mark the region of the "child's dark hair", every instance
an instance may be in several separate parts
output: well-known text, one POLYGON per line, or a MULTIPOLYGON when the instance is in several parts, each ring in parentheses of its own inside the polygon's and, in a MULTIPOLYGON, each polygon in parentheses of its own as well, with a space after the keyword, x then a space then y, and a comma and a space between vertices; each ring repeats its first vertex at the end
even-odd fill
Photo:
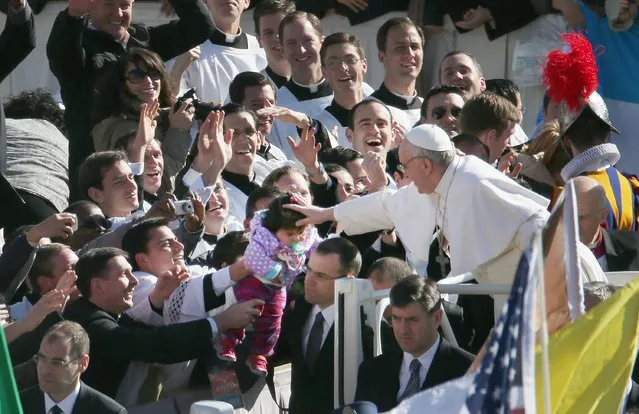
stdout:
POLYGON ((215 269, 220 269, 236 262, 244 253, 249 243, 248 235, 242 231, 232 231, 227 233, 217 241, 212 256, 212 264, 215 269))
POLYGON ((270 203, 262 222, 263 226, 274 233, 281 229, 302 229, 296 225, 296 222, 305 218, 304 215, 293 210, 282 207, 287 204, 299 204, 295 197, 295 196, 285 193, 280 195, 270 203))

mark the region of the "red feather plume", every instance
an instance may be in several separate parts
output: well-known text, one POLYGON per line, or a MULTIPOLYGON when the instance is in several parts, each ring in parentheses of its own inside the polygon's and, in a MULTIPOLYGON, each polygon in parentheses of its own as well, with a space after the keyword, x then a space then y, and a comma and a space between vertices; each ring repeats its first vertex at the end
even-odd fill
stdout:
POLYGON ((550 99, 557 103, 565 101, 569 109, 574 111, 582 107, 588 98, 598 87, 598 70, 592 46, 584 35, 576 33, 566 33, 561 36, 571 51, 554 50, 548 53, 542 75, 542 81, 548 88, 548 95, 550 99))

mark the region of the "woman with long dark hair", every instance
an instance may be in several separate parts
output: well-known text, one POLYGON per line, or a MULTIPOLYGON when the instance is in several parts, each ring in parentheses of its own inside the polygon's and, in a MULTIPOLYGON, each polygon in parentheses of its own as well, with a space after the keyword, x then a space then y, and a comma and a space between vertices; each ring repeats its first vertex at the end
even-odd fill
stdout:
POLYGON ((141 104, 151 104, 157 99, 161 108, 158 115, 155 136, 156 144, 148 146, 145 156, 144 189, 148 200, 168 191, 172 191, 174 178, 184 164, 192 140, 189 132, 192 124, 194 111, 188 100, 174 110, 176 99, 165 65, 158 55, 148 50, 137 48, 131 48, 121 57, 117 63, 99 82, 96 90, 94 114, 94 121, 98 123, 91 132, 96 152, 118 148, 125 150, 136 135, 139 121, 141 104))

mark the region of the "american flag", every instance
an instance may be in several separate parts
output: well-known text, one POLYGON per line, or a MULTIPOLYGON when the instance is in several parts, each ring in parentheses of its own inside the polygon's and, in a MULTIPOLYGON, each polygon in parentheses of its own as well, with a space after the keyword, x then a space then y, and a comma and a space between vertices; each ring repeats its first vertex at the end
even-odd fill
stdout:
POLYGON ((523 351, 529 335, 524 330, 531 332, 532 319, 528 317, 529 311, 534 309, 534 301, 531 296, 536 288, 536 279, 532 271, 535 264, 530 251, 525 251, 521 257, 508 301, 504 306, 502 313, 492 333, 487 346, 487 350, 479 370, 469 390, 464 412, 475 414, 483 413, 498 414, 506 414, 523 412, 524 404, 523 376, 528 374, 522 372, 522 363, 527 357, 523 351))

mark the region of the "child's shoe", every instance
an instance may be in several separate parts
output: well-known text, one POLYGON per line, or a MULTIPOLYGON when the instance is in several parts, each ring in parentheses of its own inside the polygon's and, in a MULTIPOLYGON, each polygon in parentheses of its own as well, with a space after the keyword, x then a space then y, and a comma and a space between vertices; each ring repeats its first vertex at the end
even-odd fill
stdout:
POLYGON ((220 360, 232 362, 236 362, 235 345, 234 341, 225 338, 220 340, 216 346, 217 356, 220 360))
POLYGON ((267 372, 267 360, 265 356, 259 355, 250 355, 247 359, 246 363, 250 370, 255 374, 266 378, 267 372))

